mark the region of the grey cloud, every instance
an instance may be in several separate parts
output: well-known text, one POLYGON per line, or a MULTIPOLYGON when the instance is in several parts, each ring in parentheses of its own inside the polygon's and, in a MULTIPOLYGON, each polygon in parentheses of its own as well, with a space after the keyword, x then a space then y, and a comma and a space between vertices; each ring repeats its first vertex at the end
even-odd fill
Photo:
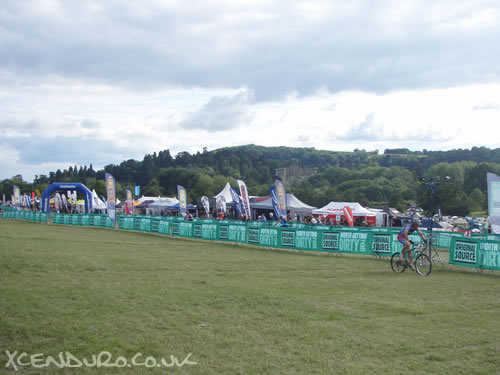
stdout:
POLYGON ((362 0, 341 7, 335 2, 314 2, 326 8, 309 19, 300 2, 270 2, 259 9, 241 5, 230 8, 219 3, 193 2, 189 7, 183 2, 168 4, 162 1, 146 1, 139 6, 110 0, 105 2, 61 2, 48 9, 43 3, 7 2, 0 14, 0 23, 5 31, 0 38, 0 77, 22 76, 22 80, 58 76, 139 89, 179 86, 183 87, 232 88, 248 87, 257 100, 274 100, 288 94, 308 95, 323 87, 333 92, 356 89, 375 92, 428 87, 448 87, 471 83, 498 82, 500 77, 500 52, 496 47, 500 32, 500 24, 464 29, 457 27, 467 16, 488 9, 498 13, 500 5, 494 0, 465 3, 458 7, 455 1, 420 1, 399 21, 390 18, 390 13, 400 2, 384 0, 375 2, 362 0), (434 22, 429 14, 440 16, 434 22))
POLYGON ((88 129, 95 129, 100 127, 100 123, 98 121, 90 119, 85 119, 80 122, 80 126, 83 128, 88 129))
POLYGON ((130 147, 125 147, 119 146, 110 141, 92 138, 93 137, 72 136, 62 135, 64 136, 46 137, 4 137, 0 138, 0 146, 4 145, 15 148, 19 154, 20 163, 35 165, 45 163, 69 163, 102 165, 119 162, 132 157, 138 157, 143 156, 144 152, 130 147))
POLYGON ((347 141, 360 141, 385 143, 390 142, 403 142, 409 144, 417 144, 433 142, 447 142, 458 136, 460 131, 458 127, 455 132, 444 134, 437 128, 432 128, 422 129, 417 127, 405 129, 403 125, 401 133, 389 133, 384 130, 384 126, 375 121, 374 113, 369 113, 360 124, 351 128, 343 136, 330 136, 330 139, 335 140, 337 139, 347 141))
POLYGON ((21 121, 17 119, 0 119, 0 129, 7 130, 25 131, 42 128, 43 124, 35 120, 21 121))
POLYGON ((248 112, 247 107, 249 100, 247 94, 238 94, 232 97, 214 97, 198 111, 190 114, 180 124, 181 127, 188 129, 200 129, 214 131, 222 131, 236 128, 249 121, 251 117, 248 112))
POLYGON ((383 139, 383 135, 381 127, 377 126, 374 121, 374 114, 370 112, 366 117, 359 125, 354 127, 350 128, 346 134, 342 136, 336 137, 343 140, 360 141, 378 141, 383 139))

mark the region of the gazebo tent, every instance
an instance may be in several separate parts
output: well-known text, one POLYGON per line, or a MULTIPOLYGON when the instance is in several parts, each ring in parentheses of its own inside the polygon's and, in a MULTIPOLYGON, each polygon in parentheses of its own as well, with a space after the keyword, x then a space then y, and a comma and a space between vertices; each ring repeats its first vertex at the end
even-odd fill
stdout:
POLYGON ((149 205, 149 208, 167 208, 175 205, 179 203, 179 201, 177 198, 173 197, 174 198, 170 198, 166 197, 168 198, 161 198, 149 205))
MULTIPOLYGON (((296 214, 303 217, 306 216, 311 216, 313 211, 317 208, 306 204, 301 201, 291 193, 287 193, 287 207, 291 214, 296 214)), ((268 210, 272 211, 273 209, 272 200, 273 199, 269 198, 263 201, 255 203, 251 203, 251 208, 257 210, 268 210)))
POLYGON ((395 208, 386 208, 385 211, 388 214, 389 218, 389 226, 394 227, 401 227, 405 221, 407 221, 411 219, 411 215, 401 213, 400 211, 395 208))
POLYGON ((92 191, 93 207, 93 209, 94 211, 103 212, 107 209, 107 207, 106 203, 101 200, 98 196, 94 188, 92 191))
POLYGON ((356 202, 331 202, 323 207, 315 210, 311 213, 314 215, 321 216, 325 216, 334 220, 334 224, 338 225, 340 222, 339 218, 344 216, 343 208, 347 206, 351 209, 354 220, 361 218, 366 219, 366 223, 370 226, 376 226, 376 216, 373 212, 362 206, 356 202))
POLYGON ((147 207, 147 211, 152 214, 157 215, 161 214, 167 210, 172 209, 174 206, 179 204, 179 200, 175 197, 171 198, 166 197, 168 198, 161 198, 152 203, 147 207))
POLYGON ((232 203, 233 201, 231 193, 231 187, 229 183, 226 183, 226 184, 223 190, 218 194, 213 197, 216 199, 220 196, 223 196, 225 199, 226 203, 232 203))

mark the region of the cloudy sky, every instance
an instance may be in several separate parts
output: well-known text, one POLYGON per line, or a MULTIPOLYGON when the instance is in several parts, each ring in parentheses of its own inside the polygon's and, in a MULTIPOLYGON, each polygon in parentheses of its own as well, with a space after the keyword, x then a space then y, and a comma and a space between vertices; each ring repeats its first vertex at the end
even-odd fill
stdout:
POLYGON ((28 1, 7 0, 0 2, 0 180, 20 173, 29 181, 36 175, 72 165, 93 164, 95 168, 169 148, 174 153, 253 143, 268 146, 281 145, 333 150, 380 150, 403 146, 414 150, 444 150, 477 146, 500 147, 500 2, 496 0, 325 0, 287 1, 283 0, 219 1, 146 0, 125 2, 116 0, 38 0, 28 1))

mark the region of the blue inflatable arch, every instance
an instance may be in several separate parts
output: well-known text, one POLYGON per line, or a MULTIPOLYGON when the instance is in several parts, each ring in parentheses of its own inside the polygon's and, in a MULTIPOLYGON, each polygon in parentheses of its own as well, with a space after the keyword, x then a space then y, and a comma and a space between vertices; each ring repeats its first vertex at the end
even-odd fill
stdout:
POLYGON ((72 191, 76 190, 83 194, 85 202, 85 212, 87 213, 91 212, 92 208, 92 192, 84 185, 80 183, 53 183, 42 193, 41 208, 41 212, 48 212, 50 205, 50 197, 54 192, 59 191, 72 191))

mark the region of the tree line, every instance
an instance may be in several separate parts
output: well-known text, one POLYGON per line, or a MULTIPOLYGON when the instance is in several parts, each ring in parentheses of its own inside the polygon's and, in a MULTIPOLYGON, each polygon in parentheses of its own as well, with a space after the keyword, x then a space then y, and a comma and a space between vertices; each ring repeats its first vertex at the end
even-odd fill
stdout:
POLYGON ((319 150, 312 148, 270 147, 247 145, 194 153, 182 152, 172 156, 169 150, 145 155, 142 161, 130 159, 117 165, 111 164, 97 171, 91 166, 71 166, 65 169, 35 176, 32 182, 25 181, 18 175, 0 182, 0 190, 10 199, 13 184, 20 186, 22 192, 43 191, 51 182, 81 182, 101 195, 105 195, 104 174, 109 172, 116 178, 118 198, 124 199, 126 189, 134 190, 134 186, 141 185, 141 195, 154 196, 175 196, 177 184, 186 187, 189 201, 195 203, 196 199, 204 195, 211 197, 219 192, 228 181, 235 187, 237 178, 245 181, 251 195, 268 195, 270 185, 274 183, 276 169, 287 167, 293 164, 309 168, 317 168, 317 173, 309 177, 295 177, 287 181, 287 190, 308 204, 320 207, 331 201, 355 201, 370 207, 395 207, 404 211, 409 203, 414 203, 427 210, 431 207, 429 190, 419 180, 419 176, 450 176, 452 181, 438 187, 433 205, 441 207, 443 213, 462 216, 486 209, 487 201, 486 172, 500 174, 500 148, 490 149, 484 147, 443 151, 411 151, 407 149, 386 149, 382 153, 357 149, 352 152, 339 152, 319 150))

